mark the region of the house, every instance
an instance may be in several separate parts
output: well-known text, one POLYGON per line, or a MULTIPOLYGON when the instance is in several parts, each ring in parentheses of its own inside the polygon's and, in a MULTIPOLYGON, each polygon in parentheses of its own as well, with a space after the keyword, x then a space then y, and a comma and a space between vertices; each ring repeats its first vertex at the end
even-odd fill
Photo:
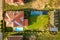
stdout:
POLYGON ((23 27, 28 26, 28 19, 24 19, 24 11, 6 11, 5 17, 4 20, 6 23, 6 27, 10 27, 14 28, 14 29, 18 27, 18 28, 22 28, 23 30, 23 27))
POLYGON ((19 4, 20 5, 24 5, 24 0, 5 0, 5 4, 6 3, 10 5, 15 5, 19 4))

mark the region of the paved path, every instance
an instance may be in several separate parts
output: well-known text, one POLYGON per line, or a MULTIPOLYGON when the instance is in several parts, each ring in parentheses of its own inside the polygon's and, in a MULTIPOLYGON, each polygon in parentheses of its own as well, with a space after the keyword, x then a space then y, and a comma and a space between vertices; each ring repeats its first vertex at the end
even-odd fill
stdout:
MULTIPOLYGON (((50 19, 50 23, 52 26, 56 26, 58 23, 58 13, 54 13, 54 11, 51 11, 49 14, 50 19)), ((55 12, 56 12, 56 11, 55 10, 55 12)))
POLYGON ((51 11, 49 14, 50 19, 50 23, 53 27, 54 25, 54 11, 51 11))

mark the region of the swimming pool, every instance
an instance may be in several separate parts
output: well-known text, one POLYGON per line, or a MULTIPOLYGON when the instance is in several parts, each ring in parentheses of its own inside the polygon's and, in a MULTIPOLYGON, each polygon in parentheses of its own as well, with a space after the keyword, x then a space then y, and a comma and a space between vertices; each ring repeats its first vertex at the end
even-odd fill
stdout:
POLYGON ((47 11, 31 11, 31 15, 38 15, 47 14, 49 12, 47 11))
POLYGON ((31 11, 31 15, 42 15, 44 13, 41 11, 31 11))
POLYGON ((23 27, 14 27, 13 30, 15 31, 19 31, 17 32, 23 31, 23 27))

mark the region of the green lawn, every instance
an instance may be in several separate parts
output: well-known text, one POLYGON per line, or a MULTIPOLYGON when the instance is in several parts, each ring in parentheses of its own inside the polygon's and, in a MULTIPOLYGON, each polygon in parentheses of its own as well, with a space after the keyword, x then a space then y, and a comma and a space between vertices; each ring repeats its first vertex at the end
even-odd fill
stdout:
POLYGON ((48 32, 44 33, 38 33, 39 37, 37 38, 40 40, 60 40, 60 32, 59 32, 55 35, 53 35, 48 32))
POLYGON ((4 9, 5 11, 8 10, 17 10, 29 8, 28 4, 22 5, 23 6, 17 5, 19 6, 10 5, 6 4, 4 9))
MULTIPOLYGON (((23 37, 24 36, 31 38, 29 37, 35 35, 37 38, 37 40, 60 40, 60 32, 59 32, 55 35, 53 35, 48 32, 43 32, 35 33, 31 32, 33 33, 27 32, 29 33, 23 33, 23 37)), ((12 32, 8 32, 10 33, 4 33, 3 37, 4 35, 5 38, 4 39, 9 36, 13 36, 14 35, 19 36, 21 33, 15 32, 16 33, 12 32), (19 35, 17 35, 17 34, 18 34, 19 35)))
POLYGON ((38 16, 30 16, 29 21, 29 26, 27 27, 25 27, 25 29, 36 30, 42 30, 46 29, 47 26, 48 28, 48 15, 40 15, 38 16))

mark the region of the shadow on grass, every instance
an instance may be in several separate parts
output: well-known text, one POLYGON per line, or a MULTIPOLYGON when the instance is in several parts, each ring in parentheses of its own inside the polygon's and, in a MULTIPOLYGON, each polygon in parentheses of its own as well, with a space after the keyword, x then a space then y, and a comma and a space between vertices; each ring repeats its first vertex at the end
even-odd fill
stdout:
POLYGON ((38 16, 30 16, 29 19, 29 25, 31 25, 35 23, 36 21, 38 16))
POLYGON ((23 35, 23 33, 22 33, 15 33, 10 35, 13 35, 11 36, 18 35, 16 36, 23 35))
POLYGON ((29 19, 28 20, 28 24, 30 25, 36 22, 38 16, 37 15, 35 16, 31 15, 31 11, 39 11, 39 10, 28 8, 26 9, 22 9, 20 10, 24 10, 25 14, 25 18, 29 19))
POLYGON ((58 18, 59 22, 58 20, 59 23, 58 26, 58 31, 60 31, 60 10, 58 10, 58 15, 59 13, 58 18))
POLYGON ((24 0, 24 3, 28 3, 36 0, 24 0))

